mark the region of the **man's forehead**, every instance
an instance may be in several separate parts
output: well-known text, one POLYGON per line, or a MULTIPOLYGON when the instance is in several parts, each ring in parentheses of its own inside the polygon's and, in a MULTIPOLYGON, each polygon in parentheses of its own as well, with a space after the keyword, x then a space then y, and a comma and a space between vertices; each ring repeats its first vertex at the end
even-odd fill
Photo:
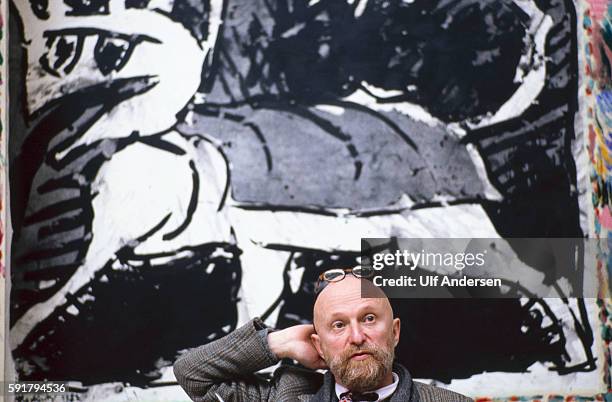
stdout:
POLYGON ((357 313, 366 310, 370 311, 377 310, 384 310, 385 304, 384 299, 374 298, 355 298, 357 299, 348 300, 336 299, 327 304, 323 311, 325 314, 340 313, 357 313))
POLYGON ((366 280, 346 277, 343 281, 331 283, 321 292, 314 305, 314 311, 315 315, 320 314, 330 315, 336 313, 347 313, 356 312, 365 308, 381 309, 384 310, 388 307, 391 310, 388 300, 382 291, 370 282, 366 280), (381 297, 361 297, 364 295, 363 291, 367 292, 369 296, 376 295, 381 297), (377 293, 370 293, 373 291, 377 293))

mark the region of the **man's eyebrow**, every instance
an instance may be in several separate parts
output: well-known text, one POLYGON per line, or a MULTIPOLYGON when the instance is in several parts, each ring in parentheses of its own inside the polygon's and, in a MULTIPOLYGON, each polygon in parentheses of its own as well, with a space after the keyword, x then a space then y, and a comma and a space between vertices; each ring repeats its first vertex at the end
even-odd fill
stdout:
POLYGON ((105 15, 109 15, 109 0, 64 0, 64 4, 70 8, 66 13, 67 16, 82 16, 105 15))

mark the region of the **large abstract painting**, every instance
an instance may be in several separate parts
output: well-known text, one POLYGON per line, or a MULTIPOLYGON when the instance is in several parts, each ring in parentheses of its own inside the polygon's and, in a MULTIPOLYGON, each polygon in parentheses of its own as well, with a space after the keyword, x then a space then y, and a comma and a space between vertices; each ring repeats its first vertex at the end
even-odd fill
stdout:
MULTIPOLYGON (((185 350, 220 337, 256 315, 277 328, 310 321, 314 281, 322 270, 358 264, 361 237, 508 237, 582 237, 588 234, 585 191, 578 154, 582 139, 579 125, 577 7, 568 0, 16 0, 11 3, 10 46, 11 126, 9 142, 12 236, 11 254, 10 341, 15 372, 24 380, 74 380, 86 387, 118 381, 140 387, 171 383, 171 363, 185 350)), ((398 356, 417 376, 474 396, 550 393, 597 393, 605 388, 598 305, 594 300, 525 298, 496 300, 396 300, 393 305, 405 324, 398 356)))

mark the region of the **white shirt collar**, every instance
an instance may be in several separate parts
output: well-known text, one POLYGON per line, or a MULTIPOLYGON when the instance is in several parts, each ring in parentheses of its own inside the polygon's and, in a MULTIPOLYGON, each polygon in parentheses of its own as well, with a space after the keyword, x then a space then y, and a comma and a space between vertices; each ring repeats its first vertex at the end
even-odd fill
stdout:
MULTIPOLYGON (((381 401, 389 397, 396 389, 399 383, 399 376, 394 372, 392 372, 393 378, 393 383, 386 386, 369 392, 374 392, 378 394, 378 398, 377 401, 381 401)), ((341 385, 336 382, 335 385, 335 392, 339 400, 341 394, 349 391, 347 388, 341 385)), ((353 402, 358 402, 357 400, 353 402)))

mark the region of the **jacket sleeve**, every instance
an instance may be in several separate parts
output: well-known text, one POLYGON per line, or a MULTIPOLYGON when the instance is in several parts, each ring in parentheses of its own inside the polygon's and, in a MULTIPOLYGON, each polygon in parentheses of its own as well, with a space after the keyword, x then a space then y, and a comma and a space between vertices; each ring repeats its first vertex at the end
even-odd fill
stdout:
POLYGON ((428 385, 415 381, 413 381, 419 395, 421 402, 474 402, 472 399, 460 394, 444 389, 428 385))
POLYGON ((215 341, 191 350, 178 359, 173 366, 175 376, 178 382, 192 400, 197 402, 204 401, 274 401, 276 389, 273 384, 254 375, 258 371, 275 364, 280 360, 270 351, 267 341, 268 330, 261 320, 257 318, 252 320, 228 335, 215 341))

